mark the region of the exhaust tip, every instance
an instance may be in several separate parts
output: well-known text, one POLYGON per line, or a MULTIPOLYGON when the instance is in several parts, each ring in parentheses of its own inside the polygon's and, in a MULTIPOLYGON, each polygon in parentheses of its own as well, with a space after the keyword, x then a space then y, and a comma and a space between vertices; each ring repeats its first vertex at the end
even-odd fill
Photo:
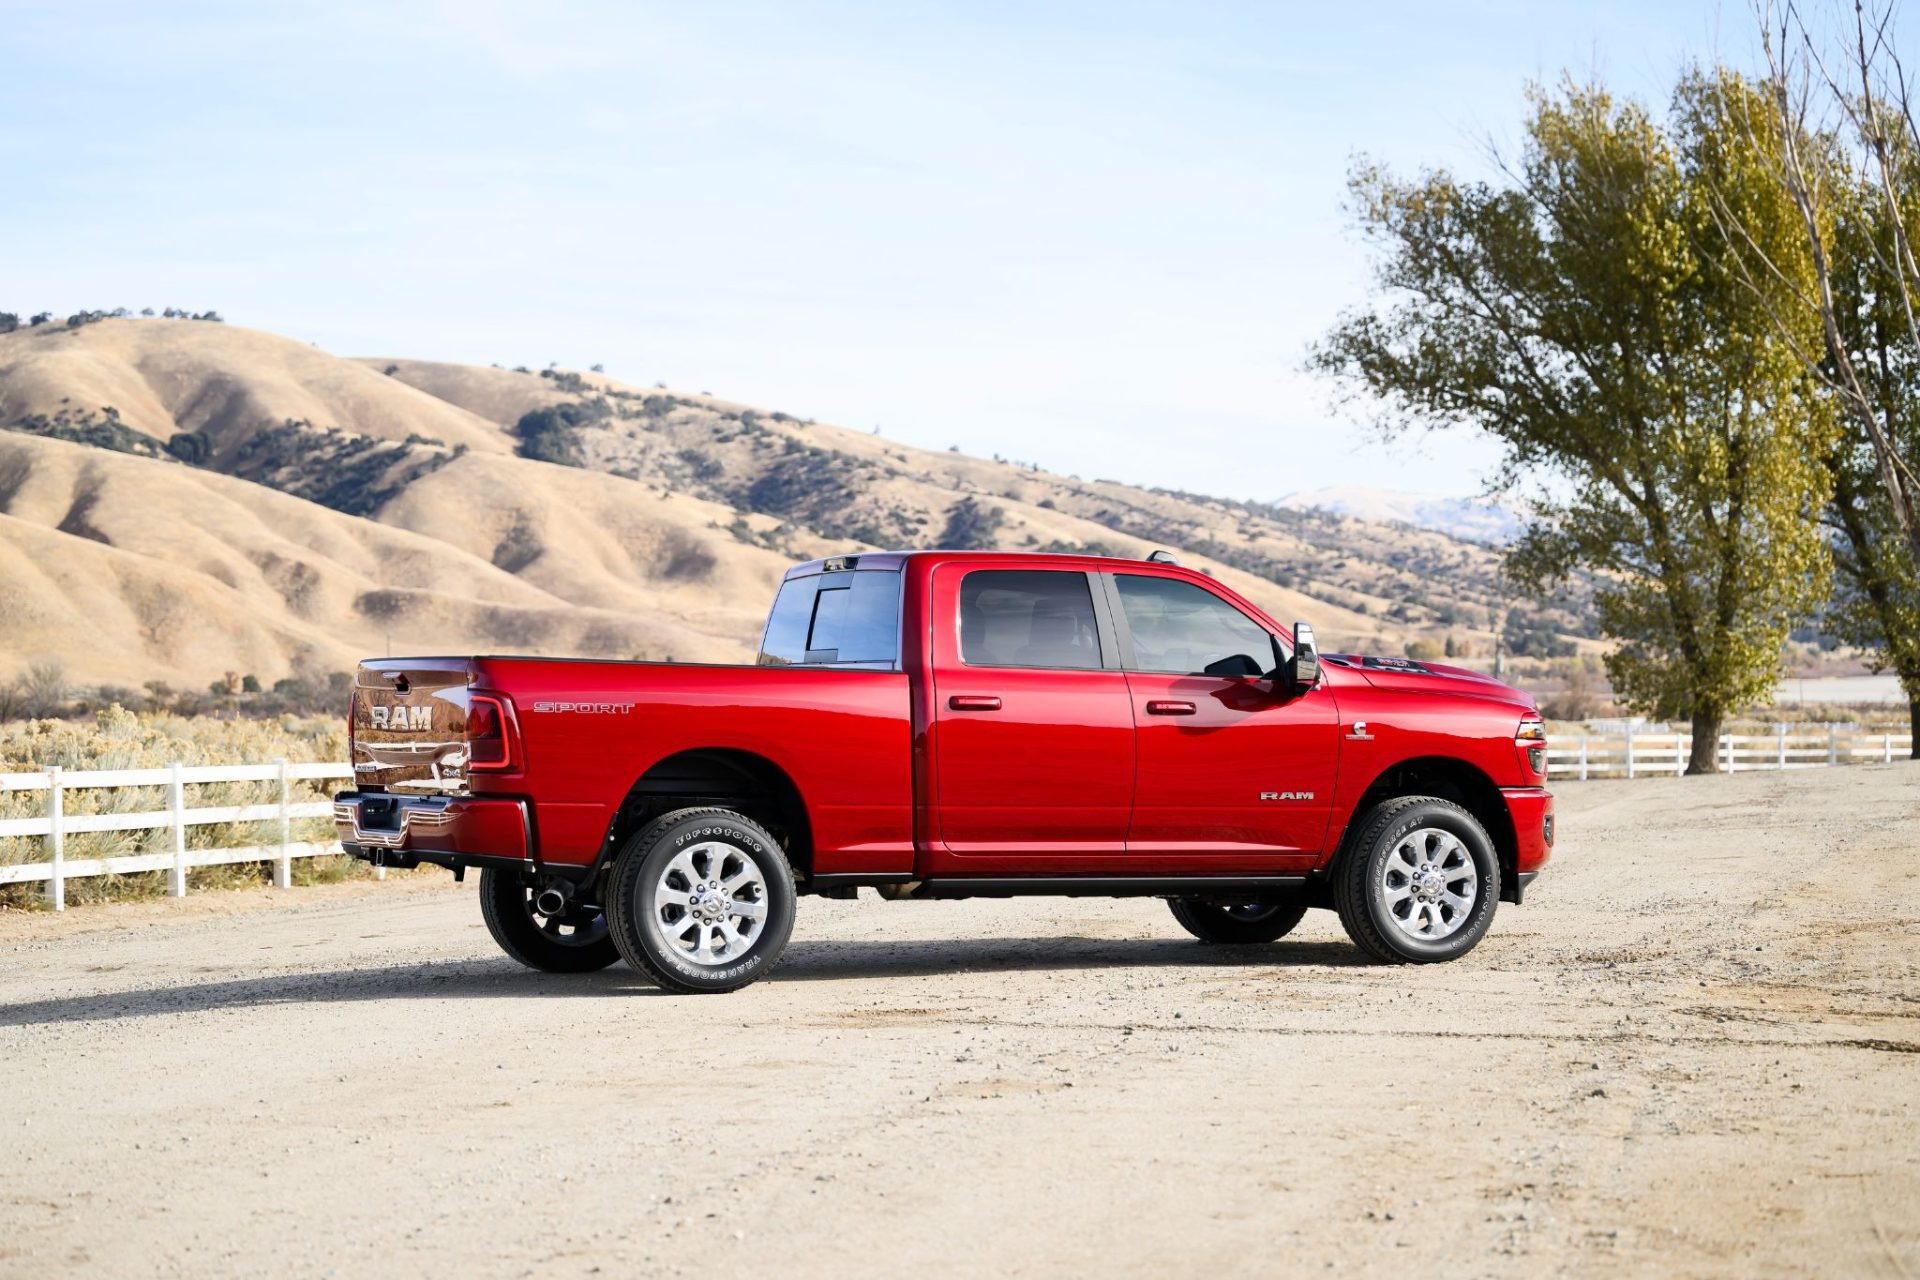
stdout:
POLYGON ((539 892, 534 899, 535 910, 541 915, 555 916, 565 912, 570 896, 557 887, 549 887, 539 892))

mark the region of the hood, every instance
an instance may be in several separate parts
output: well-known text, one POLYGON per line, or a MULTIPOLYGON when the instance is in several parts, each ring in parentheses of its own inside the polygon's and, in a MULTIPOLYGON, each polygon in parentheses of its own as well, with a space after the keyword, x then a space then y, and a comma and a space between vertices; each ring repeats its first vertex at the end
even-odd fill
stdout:
POLYGON ((1322 654, 1323 661, 1356 674, 1378 688, 1397 691, 1449 694, 1507 701, 1529 709, 1535 709, 1535 700, 1532 695, 1485 674, 1462 667, 1432 663, 1405 658, 1350 654, 1322 654))

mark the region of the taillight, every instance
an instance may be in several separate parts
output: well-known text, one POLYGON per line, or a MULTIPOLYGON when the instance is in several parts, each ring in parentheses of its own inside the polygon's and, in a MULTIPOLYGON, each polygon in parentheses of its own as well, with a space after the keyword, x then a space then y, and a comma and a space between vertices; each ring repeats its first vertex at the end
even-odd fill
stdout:
POLYGON ((470 696, 466 729, 471 769, 508 769, 512 764, 508 719, 504 705, 498 698, 476 694, 470 696))
POLYGON ((1548 756, 1545 722, 1537 715, 1522 717, 1516 731, 1516 747, 1520 752, 1524 765, 1533 775, 1544 778, 1548 770, 1548 756))

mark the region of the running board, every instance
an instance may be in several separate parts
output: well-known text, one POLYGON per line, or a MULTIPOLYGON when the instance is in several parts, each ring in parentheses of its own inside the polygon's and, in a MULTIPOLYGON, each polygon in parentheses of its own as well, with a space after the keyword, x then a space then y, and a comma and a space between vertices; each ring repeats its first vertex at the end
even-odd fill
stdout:
POLYGON ((940 877, 923 880, 911 896, 942 899, 1027 896, 1116 897, 1157 896, 1164 897, 1254 895, 1298 891, 1308 883, 1305 875, 1075 876, 977 877, 940 877))

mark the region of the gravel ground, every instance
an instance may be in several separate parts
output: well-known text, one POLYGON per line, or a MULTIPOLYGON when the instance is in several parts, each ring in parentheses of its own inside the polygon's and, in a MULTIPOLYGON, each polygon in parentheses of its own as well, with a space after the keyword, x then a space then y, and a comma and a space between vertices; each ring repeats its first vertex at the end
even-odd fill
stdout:
POLYGON ((1420 970, 1363 964, 1326 912, 1273 948, 1213 949, 1188 940, 1156 901, 805 902, 787 961, 773 978, 727 998, 665 998, 621 968, 581 979, 527 974, 495 952, 468 887, 435 878, 0 918, 0 1056, 17 1100, 0 1121, 0 1275, 171 1275, 999 1274, 1912 1275, 1920 1272, 1920 986, 1917 981, 1920 765, 1563 786, 1561 851, 1523 909, 1503 907, 1487 940, 1463 962, 1420 970))

